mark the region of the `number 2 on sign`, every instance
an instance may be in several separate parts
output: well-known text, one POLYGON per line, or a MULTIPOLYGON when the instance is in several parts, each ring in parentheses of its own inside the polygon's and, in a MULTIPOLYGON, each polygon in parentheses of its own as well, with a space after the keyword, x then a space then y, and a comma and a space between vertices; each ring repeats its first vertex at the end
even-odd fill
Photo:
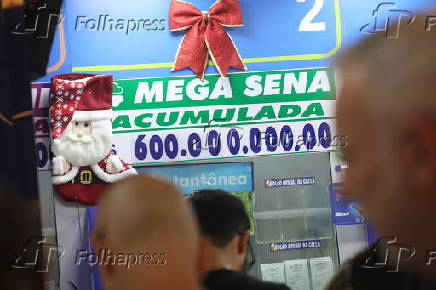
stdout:
MULTIPOLYGON (((324 0, 315 0, 314 6, 312 8, 305 16, 302 20, 299 27, 299 31, 324 31, 326 30, 326 26, 325 22, 313 22, 314 18, 319 14, 324 5, 324 0)), ((297 2, 304 3, 307 1, 305 0, 297 0, 297 2)))

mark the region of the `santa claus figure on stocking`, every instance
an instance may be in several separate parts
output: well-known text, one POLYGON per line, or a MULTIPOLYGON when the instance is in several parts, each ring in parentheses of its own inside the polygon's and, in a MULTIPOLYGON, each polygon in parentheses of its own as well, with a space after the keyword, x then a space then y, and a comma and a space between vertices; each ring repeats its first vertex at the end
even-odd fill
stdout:
POLYGON ((108 183, 117 181, 127 176, 137 174, 136 170, 119 158, 112 149, 112 75, 97 75, 72 73, 59 75, 52 79, 52 92, 50 100, 50 120, 52 144, 51 150, 55 154, 52 161, 53 173, 53 182, 59 194, 68 201, 75 201, 90 205, 96 205, 108 183))

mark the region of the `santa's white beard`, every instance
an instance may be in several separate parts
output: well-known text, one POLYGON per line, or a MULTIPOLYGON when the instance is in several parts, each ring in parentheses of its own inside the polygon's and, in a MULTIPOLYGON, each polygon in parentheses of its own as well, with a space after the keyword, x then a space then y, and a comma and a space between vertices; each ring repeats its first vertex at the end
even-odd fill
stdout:
POLYGON ((84 136, 80 138, 72 132, 72 123, 75 121, 71 121, 60 138, 55 140, 52 145, 52 150, 55 155, 64 157, 66 161, 75 166, 87 166, 95 164, 99 162, 108 155, 112 147, 112 125, 110 120, 99 120, 90 122, 91 126, 91 132, 90 136, 84 136))

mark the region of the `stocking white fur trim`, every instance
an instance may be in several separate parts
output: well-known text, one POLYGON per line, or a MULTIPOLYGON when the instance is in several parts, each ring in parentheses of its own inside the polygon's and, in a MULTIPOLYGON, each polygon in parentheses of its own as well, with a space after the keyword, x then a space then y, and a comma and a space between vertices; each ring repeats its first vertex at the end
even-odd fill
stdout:
POLYGON ((55 185, 63 184, 68 182, 74 179, 77 174, 79 170, 79 167, 75 166, 72 166, 71 170, 67 173, 65 175, 55 176, 52 177, 52 183, 55 185))
POLYGON ((134 168, 133 167, 125 171, 119 173, 113 174, 106 173, 98 164, 93 164, 95 165, 91 165, 91 168, 96 175, 102 180, 106 182, 112 183, 120 180, 128 176, 134 175, 138 174, 134 168))
POLYGON ((88 111, 75 111, 73 115, 73 120, 76 121, 94 121, 108 119, 112 119, 113 115, 111 108, 110 110, 106 110, 88 111))

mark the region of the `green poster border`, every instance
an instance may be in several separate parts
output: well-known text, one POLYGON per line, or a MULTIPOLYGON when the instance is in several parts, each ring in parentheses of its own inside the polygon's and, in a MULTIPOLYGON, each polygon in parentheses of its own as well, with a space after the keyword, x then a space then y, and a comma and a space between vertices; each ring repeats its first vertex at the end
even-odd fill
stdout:
MULTIPOLYGON (((261 63, 281 61, 302 60, 310 60, 323 59, 328 58, 332 56, 341 48, 342 44, 342 32, 339 0, 334 0, 335 11, 336 31, 336 46, 331 50, 327 53, 323 54, 313 54, 297 55, 283 56, 267 57, 251 58, 243 59, 244 63, 261 63)), ((72 67, 72 72, 78 72, 87 71, 91 72, 112 71, 133 70, 146 69, 165 68, 169 68, 173 67, 173 63, 154 63, 152 64, 144 64, 122 65, 110 65, 94 66, 72 67)), ((209 62, 209 65, 214 65, 214 62, 209 62)))

